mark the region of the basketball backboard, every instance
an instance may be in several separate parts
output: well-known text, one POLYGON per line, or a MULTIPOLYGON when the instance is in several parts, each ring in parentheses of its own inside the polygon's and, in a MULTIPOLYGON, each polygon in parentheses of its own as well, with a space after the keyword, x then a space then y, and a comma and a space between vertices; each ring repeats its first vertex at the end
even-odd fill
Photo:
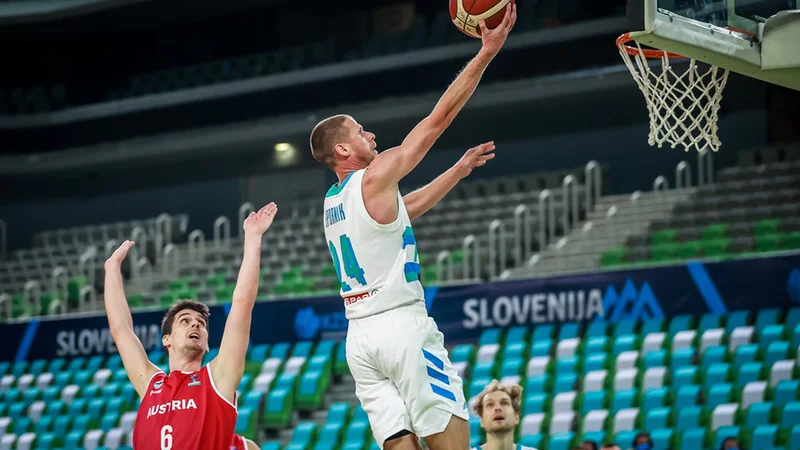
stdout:
POLYGON ((800 91, 800 0, 628 0, 627 10, 631 37, 639 44, 674 53, 705 63, 768 82, 800 91))

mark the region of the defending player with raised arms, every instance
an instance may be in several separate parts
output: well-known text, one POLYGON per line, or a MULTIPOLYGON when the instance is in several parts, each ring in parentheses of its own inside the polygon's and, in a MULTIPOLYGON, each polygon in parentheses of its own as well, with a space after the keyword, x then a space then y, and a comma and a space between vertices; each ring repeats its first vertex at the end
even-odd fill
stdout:
POLYGON ((312 131, 310 141, 313 157, 336 173, 339 182, 330 188, 324 200, 323 226, 349 321, 346 343, 347 362, 356 384, 356 395, 367 414, 374 437, 381 448, 392 450, 419 449, 419 435, 432 450, 467 450, 469 446, 468 413, 460 378, 450 361, 437 326, 428 315, 421 283, 418 251, 410 220, 423 214, 444 197, 461 179, 493 157, 494 144, 490 143, 470 149, 458 163, 427 186, 403 197, 398 190, 398 182, 416 167, 470 98, 488 65, 501 49, 516 19, 516 6, 511 2, 502 23, 491 31, 481 22, 482 48, 448 88, 431 113, 414 128, 399 146, 378 154, 374 134, 366 131, 351 116, 339 115, 323 120, 312 131))
POLYGON ((150 361, 140 341, 134 333, 132 317, 125 296, 121 271, 122 263, 134 242, 126 240, 105 263, 105 304, 110 330, 129 378, 142 400, 133 430, 132 445, 134 450, 206 450, 230 448, 237 418, 236 391, 243 374, 250 333, 252 311, 258 290, 262 236, 270 226, 277 212, 276 204, 271 203, 255 213, 251 213, 244 222, 244 254, 218 354, 208 365, 202 366, 203 355, 209 351, 208 336, 209 309, 206 305, 190 300, 183 300, 174 305, 166 314, 162 323, 162 343, 169 356, 169 375, 163 372, 150 361))

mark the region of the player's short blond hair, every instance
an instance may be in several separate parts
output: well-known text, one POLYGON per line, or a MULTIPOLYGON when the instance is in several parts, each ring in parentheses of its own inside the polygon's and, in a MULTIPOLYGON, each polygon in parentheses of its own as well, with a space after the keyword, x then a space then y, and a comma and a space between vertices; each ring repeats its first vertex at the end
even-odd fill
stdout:
POLYGON ((510 397, 513 409, 518 414, 520 414, 521 410, 522 387, 518 384, 508 385, 503 384, 494 378, 483 390, 478 396, 474 405, 474 410, 481 418, 483 411, 483 400, 489 393, 500 391, 505 392, 510 397))

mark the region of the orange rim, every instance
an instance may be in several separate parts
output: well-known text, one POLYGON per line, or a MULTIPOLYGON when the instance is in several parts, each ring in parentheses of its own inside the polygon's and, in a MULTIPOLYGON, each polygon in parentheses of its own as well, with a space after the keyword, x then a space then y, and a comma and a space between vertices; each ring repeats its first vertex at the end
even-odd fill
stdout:
POLYGON ((616 39, 616 43, 618 47, 624 49, 630 56, 636 56, 640 54, 650 59, 660 59, 665 55, 670 59, 683 59, 683 56, 673 53, 661 50, 643 49, 626 45, 633 40, 629 33, 625 33, 616 39))

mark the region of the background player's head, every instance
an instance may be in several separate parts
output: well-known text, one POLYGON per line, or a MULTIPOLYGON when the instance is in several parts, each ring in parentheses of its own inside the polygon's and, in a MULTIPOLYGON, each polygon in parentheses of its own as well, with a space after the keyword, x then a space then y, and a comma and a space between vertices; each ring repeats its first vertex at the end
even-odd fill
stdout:
POLYGON ((493 380, 490 384, 485 387, 475 402, 474 409, 480 418, 482 428, 488 433, 500 433, 513 431, 520 421, 520 416, 522 387, 516 384, 508 386, 501 383, 497 380, 493 380))
POLYGON ((162 344, 168 352, 172 352, 178 355, 186 355, 192 357, 205 354, 208 350, 208 330, 209 308, 204 304, 191 300, 181 300, 170 308, 165 315, 162 322, 162 344))
POLYGON ((734 437, 726 437, 722 442, 720 448, 722 450, 737 450, 739 447, 738 439, 734 437))
POLYGON ((375 138, 374 134, 367 131, 349 115, 336 115, 323 120, 316 125, 312 131, 310 141, 312 154, 316 160, 334 170, 338 168, 357 170, 367 167, 377 154, 375 138))
POLYGON ((608 442, 610 443, 605 443, 601 446, 601 450, 621 450, 621 447, 615 443, 612 443, 608 442))
POLYGON ((637 434, 633 442, 633 446, 634 450, 653 450, 653 442, 649 434, 650 433, 642 432, 637 434))

